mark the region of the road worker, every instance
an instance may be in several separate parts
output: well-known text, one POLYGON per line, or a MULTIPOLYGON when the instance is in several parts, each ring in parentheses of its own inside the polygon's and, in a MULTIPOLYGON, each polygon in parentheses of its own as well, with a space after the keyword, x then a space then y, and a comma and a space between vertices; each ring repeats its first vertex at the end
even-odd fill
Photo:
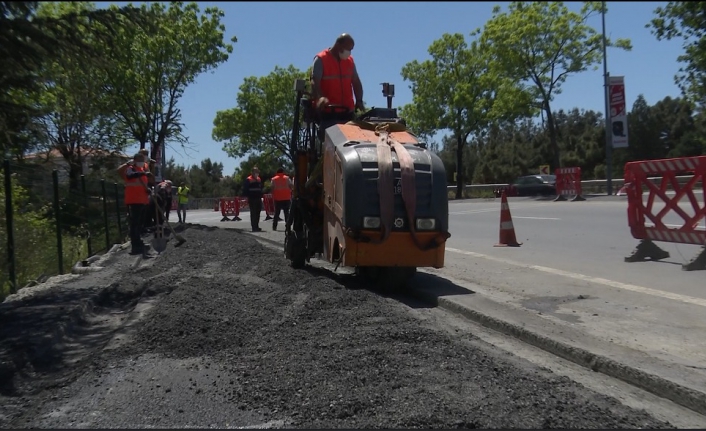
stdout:
POLYGON ((359 76, 351 53, 355 44, 350 34, 343 33, 336 40, 333 46, 318 53, 315 57, 311 74, 312 95, 320 112, 319 135, 321 141, 326 128, 334 124, 345 123, 354 119, 355 109, 364 110, 363 97, 363 86, 359 76), (330 105, 336 105, 342 108, 338 108, 330 105))
POLYGON ((262 179, 259 175, 259 168, 256 166, 252 168, 251 175, 246 178, 243 185, 243 197, 247 197, 250 213, 251 227, 253 232, 258 232, 262 231, 259 224, 262 208, 263 186, 262 179))
POLYGON ((183 180, 177 190, 178 203, 177 204, 177 214, 179 219, 179 223, 186 223, 186 209, 189 201, 189 197, 190 189, 183 180))
POLYGON ((125 194, 124 199, 125 203, 128 208, 129 220, 129 226, 131 246, 131 254, 146 254, 149 248, 141 239, 141 234, 143 226, 144 213, 149 206, 150 198, 150 193, 148 187, 148 171, 145 167, 145 159, 143 155, 139 153, 134 155, 133 159, 133 163, 128 165, 124 173, 125 185, 125 194))
POLYGON ((284 219, 285 225, 289 215, 293 183, 289 176, 284 174, 284 170, 281 166, 277 171, 275 176, 271 178, 273 200, 275 208, 273 222, 273 230, 277 231, 277 223, 279 219, 280 212, 284 213, 284 219))

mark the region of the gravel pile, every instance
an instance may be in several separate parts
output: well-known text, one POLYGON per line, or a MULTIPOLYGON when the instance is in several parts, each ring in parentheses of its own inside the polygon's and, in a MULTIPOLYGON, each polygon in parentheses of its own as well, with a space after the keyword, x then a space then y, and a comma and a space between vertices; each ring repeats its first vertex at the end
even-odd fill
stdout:
MULTIPOLYGON (((282 254, 258 244, 252 237, 231 231, 193 227, 182 233, 188 241, 177 249, 170 247, 147 271, 126 277, 113 287, 115 300, 125 304, 131 292, 158 299, 142 319, 136 322, 128 343, 93 356, 84 376, 75 380, 72 386, 45 391, 34 400, 36 420, 23 417, 11 425, 56 426, 77 425, 77 416, 46 415, 48 409, 59 409, 58 404, 41 407, 46 400, 67 404, 80 395, 92 400, 107 396, 100 386, 109 384, 107 377, 117 367, 126 379, 137 372, 139 361, 160 361, 162 373, 166 363, 179 364, 200 360, 213 370, 206 390, 190 389, 190 379, 174 371, 168 392, 162 382, 155 398, 175 407, 180 396, 194 407, 188 419, 156 414, 138 423, 127 399, 118 413, 103 413, 103 421, 86 422, 93 426, 166 426, 227 426, 224 418, 256 412, 259 420, 288 427, 373 428, 671 428, 644 412, 632 410, 613 399, 595 393, 564 377, 559 377, 520 359, 459 342, 450 334, 415 317, 407 305, 364 288, 352 276, 345 286, 320 270, 292 270, 282 254), (197 406, 218 404, 218 412, 201 417, 197 406), (141 290, 139 280, 151 280, 141 290)), ((130 398, 150 385, 133 378, 130 398)))

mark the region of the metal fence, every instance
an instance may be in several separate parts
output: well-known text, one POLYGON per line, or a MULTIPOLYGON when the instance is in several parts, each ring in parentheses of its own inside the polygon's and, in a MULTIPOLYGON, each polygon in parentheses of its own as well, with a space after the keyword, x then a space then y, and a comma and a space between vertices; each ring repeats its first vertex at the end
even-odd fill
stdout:
POLYGON ((69 273, 75 263, 107 250, 114 244, 124 242, 128 232, 127 210, 124 204, 124 185, 102 179, 88 179, 82 175, 71 180, 62 170, 48 168, 44 165, 16 163, 5 160, 2 169, 4 183, 0 190, 0 278, 0 299, 33 281, 40 281, 54 275, 69 273))

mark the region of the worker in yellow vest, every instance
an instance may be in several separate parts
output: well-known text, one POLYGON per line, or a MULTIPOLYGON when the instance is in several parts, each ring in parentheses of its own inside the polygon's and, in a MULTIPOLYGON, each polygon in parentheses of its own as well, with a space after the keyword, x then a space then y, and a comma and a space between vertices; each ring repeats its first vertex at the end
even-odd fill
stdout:
POLYGON ((186 223, 186 208, 189 200, 189 196, 190 190, 183 180, 177 190, 178 203, 177 206, 177 214, 179 219, 179 223, 186 223))
POLYGON ((279 219, 280 212, 284 212, 285 222, 289 218, 289 214, 291 201, 291 195, 293 187, 293 183, 289 177, 284 174, 284 169, 280 167, 277 171, 275 176, 271 178, 273 200, 274 200, 275 213, 273 219, 273 230, 277 231, 277 223, 279 219))

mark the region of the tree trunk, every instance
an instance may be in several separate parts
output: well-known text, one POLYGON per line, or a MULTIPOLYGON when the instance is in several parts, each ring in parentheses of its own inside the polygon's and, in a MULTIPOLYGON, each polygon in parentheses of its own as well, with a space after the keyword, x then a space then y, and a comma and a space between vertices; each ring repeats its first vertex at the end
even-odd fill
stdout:
POLYGON ((462 199, 463 195, 463 184, 464 186, 463 177, 463 144, 461 140, 461 134, 457 132, 456 137, 457 142, 456 159, 456 199, 462 199))
POLYGON ((70 190, 75 191, 79 190, 80 184, 81 168, 80 164, 72 160, 69 160, 69 186, 70 190))
POLYGON ((549 103, 545 103, 545 111, 547 115, 547 125, 549 129, 550 141, 551 148, 553 156, 553 169, 560 168, 561 166, 560 152, 558 144, 555 123, 554 118, 550 108, 549 103))

